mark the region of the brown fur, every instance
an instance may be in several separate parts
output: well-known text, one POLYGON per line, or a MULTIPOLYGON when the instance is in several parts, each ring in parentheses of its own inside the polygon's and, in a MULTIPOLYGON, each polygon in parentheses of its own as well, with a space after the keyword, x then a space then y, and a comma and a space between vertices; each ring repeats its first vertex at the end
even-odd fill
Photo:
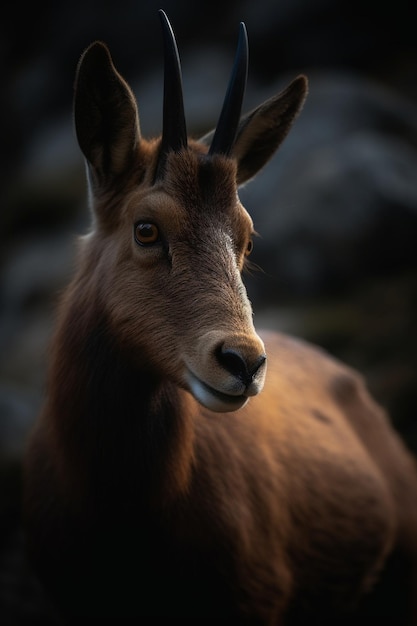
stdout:
POLYGON ((95 43, 84 55, 78 70, 74 113, 79 142, 89 165, 93 230, 80 241, 77 271, 61 302, 52 348, 46 402, 30 440, 25 467, 25 513, 28 553, 45 586, 66 622, 78 624, 81 618, 176 617, 268 625, 300 624, 313 616, 315 621, 337 623, 346 616, 396 617, 395 623, 417 624, 412 608, 417 558, 417 478, 414 461, 382 411, 369 396, 360 376, 314 347, 280 334, 256 333, 241 275, 254 225, 237 196, 238 185, 255 175, 283 140, 304 100, 307 82, 300 76, 287 89, 242 119, 233 154, 207 156, 208 137, 166 157, 164 177, 153 183, 160 141, 145 141, 140 134, 136 104, 129 88, 115 70, 105 46, 95 43), (395 578, 401 577, 402 595, 391 602, 385 590, 374 604, 371 590, 383 585, 392 565, 395 578), (134 238, 136 223, 156 224, 161 237, 154 245, 142 246, 134 238), (253 396, 241 409, 225 413, 229 402, 244 402, 246 394, 253 396), (240 369, 243 362, 252 376, 243 391, 240 369), (190 370, 204 383, 202 392, 190 376, 190 370), (265 377, 264 350, 268 369, 265 377))

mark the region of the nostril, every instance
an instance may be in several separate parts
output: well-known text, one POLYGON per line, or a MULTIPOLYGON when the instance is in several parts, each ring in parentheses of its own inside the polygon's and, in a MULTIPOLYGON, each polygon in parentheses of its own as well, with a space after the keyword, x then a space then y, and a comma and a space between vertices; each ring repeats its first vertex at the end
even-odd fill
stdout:
POLYGON ((219 362, 225 369, 243 382, 245 386, 248 386, 252 381, 255 375, 265 362, 266 360, 266 356, 262 354, 254 362, 250 363, 236 350, 231 348, 227 348, 223 345, 217 349, 216 355, 219 362))
POLYGON ((266 355, 262 354, 256 361, 251 370, 250 371, 250 372, 252 379, 258 371, 264 364, 266 360, 266 355))
POLYGON ((248 374, 248 371, 245 360, 243 358, 238 352, 232 349, 225 349, 223 345, 218 351, 217 355, 220 363, 225 369, 237 377, 242 378, 247 378, 248 374))

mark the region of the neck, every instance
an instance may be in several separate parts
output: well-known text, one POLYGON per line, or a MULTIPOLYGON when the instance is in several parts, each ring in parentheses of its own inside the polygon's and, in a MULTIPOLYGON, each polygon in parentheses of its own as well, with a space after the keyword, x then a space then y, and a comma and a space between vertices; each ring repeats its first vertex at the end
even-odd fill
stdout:
POLYGON ((194 401, 187 394, 134 360, 131 350, 118 344, 104 318, 93 311, 80 320, 80 306, 76 307, 79 323, 73 323, 78 318, 68 309, 60 324, 53 348, 49 401, 45 415, 52 420, 62 474, 75 494, 81 491, 100 508, 106 508, 115 498, 125 506, 142 498, 157 507, 178 496, 186 489, 191 470, 193 450, 193 432, 191 411, 194 401))

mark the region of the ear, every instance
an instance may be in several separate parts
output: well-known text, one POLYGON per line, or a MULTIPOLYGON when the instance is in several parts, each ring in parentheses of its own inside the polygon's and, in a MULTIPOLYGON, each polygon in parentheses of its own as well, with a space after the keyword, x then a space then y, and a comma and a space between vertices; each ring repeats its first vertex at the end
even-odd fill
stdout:
MULTIPOLYGON (((283 92, 269 99, 249 113, 241 117, 231 155, 236 159, 238 164, 237 181, 238 187, 255 176, 260 169, 268 162, 285 138, 302 107, 306 97, 308 89, 307 77, 301 75, 294 80, 283 92)), ((210 145, 214 130, 200 140, 207 145, 210 145)))
POLYGON ((79 145, 88 162, 94 183, 103 184, 110 181, 116 176, 124 172, 132 162, 140 140, 139 120, 136 102, 130 88, 114 67, 109 51, 103 42, 94 42, 83 54, 78 65, 75 84, 74 111, 75 128, 79 145))

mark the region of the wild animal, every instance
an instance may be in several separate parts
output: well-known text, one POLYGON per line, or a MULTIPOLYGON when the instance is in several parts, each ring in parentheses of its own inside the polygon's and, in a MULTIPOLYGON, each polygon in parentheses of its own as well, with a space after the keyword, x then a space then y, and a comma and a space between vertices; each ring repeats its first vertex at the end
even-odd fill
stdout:
POLYGON ((136 102, 130 87, 116 69, 105 43, 95 41, 82 55, 76 74, 74 113, 76 136, 86 161, 92 224, 89 233, 80 238, 74 276, 62 297, 51 347, 46 399, 29 441, 25 462, 24 515, 28 557, 65 624, 79 624, 82 617, 98 620, 193 618, 243 624, 286 625, 310 622, 339 624, 345 618, 393 616, 394 624, 417 624, 417 478, 415 460, 368 391, 361 375, 316 347, 280 333, 255 331, 252 310, 241 276, 252 247, 254 224, 239 199, 238 188, 255 176, 277 150, 301 109, 307 93, 307 78, 298 75, 288 87, 247 114, 240 115, 248 65, 246 29, 241 23, 235 62, 216 130, 198 140, 187 137, 178 51, 168 17, 160 11, 165 55, 163 136, 149 140, 142 138, 136 102))

